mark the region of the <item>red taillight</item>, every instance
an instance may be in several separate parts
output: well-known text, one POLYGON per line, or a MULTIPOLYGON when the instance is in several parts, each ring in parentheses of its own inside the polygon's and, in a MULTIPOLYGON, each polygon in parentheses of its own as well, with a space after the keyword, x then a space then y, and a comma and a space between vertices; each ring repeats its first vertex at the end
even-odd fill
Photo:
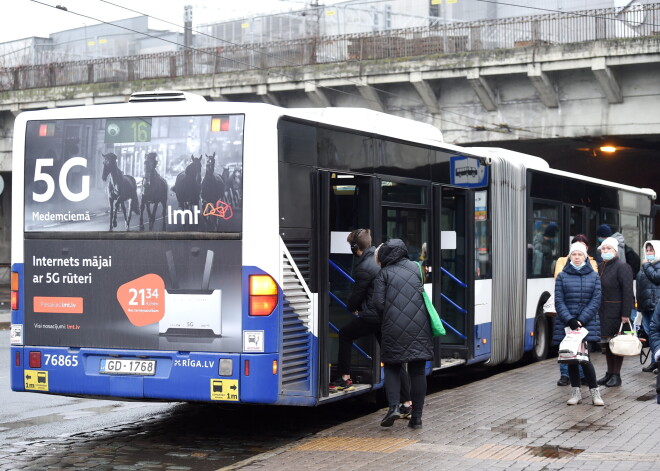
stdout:
POLYGON ((19 285, 19 276, 17 272, 11 272, 11 284, 10 288, 11 290, 10 295, 11 309, 16 311, 19 307, 18 300, 19 299, 18 295, 19 285))
POLYGON ((249 376, 250 374, 250 362, 249 360, 245 360, 244 363, 244 374, 245 376, 249 376))
POLYGON ((271 314, 277 305, 278 298, 277 295, 272 296, 250 296, 250 315, 255 316, 266 316, 271 314))
POLYGON ((251 275, 249 278, 249 292, 250 296, 249 303, 249 314, 253 316, 266 316, 272 313, 278 302, 278 288, 274 279, 268 275, 251 275))
POLYGON ((41 352, 37 351, 30 351, 29 354, 29 367, 32 368, 41 368, 41 352))
POLYGON ((20 352, 17 351, 15 354, 15 366, 19 367, 20 365, 21 367, 21 361, 20 352))

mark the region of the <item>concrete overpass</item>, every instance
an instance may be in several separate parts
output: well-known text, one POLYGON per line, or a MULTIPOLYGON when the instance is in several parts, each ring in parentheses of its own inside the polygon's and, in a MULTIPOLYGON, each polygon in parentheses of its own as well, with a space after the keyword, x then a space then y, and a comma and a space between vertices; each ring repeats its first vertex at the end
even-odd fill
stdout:
POLYGON ((27 109, 124 102, 134 90, 177 89, 198 93, 211 100, 262 101, 286 107, 361 106, 431 123, 443 130, 446 141, 465 145, 499 145, 548 158, 551 166, 640 186, 649 186, 660 192, 657 160, 660 151, 660 36, 656 30, 642 37, 595 39, 585 41, 553 44, 533 36, 531 40, 509 41, 509 47, 485 49, 474 40, 474 26, 466 40, 452 42, 438 36, 392 41, 400 36, 360 37, 346 42, 344 38, 314 42, 313 45, 294 41, 284 46, 272 46, 272 50, 243 48, 232 56, 232 50, 215 51, 202 60, 188 52, 153 57, 115 58, 78 64, 70 80, 60 64, 6 72, 13 74, 13 84, 0 76, 0 171, 10 171, 12 126, 16 114, 27 109), (597 149, 604 142, 613 143, 622 148, 617 157, 604 158, 597 149), (219 59, 232 62, 231 67, 218 67, 219 59), (626 173, 631 157, 635 165, 626 173), (341 49, 345 60, 337 61, 341 49), (347 43, 339 50, 340 39, 347 43), (419 56, 416 51, 432 51, 419 56))

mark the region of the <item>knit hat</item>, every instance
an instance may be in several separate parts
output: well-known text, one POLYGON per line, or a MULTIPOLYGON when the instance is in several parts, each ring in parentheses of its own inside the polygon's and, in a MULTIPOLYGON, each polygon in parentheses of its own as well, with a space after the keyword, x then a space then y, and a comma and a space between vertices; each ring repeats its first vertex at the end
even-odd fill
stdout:
POLYGON ((577 242, 570 245, 569 257, 574 252, 580 252, 584 255, 585 259, 588 258, 587 250, 586 246, 583 243, 577 242))
POLYGON ((596 236, 604 238, 611 237, 613 233, 612 230, 609 225, 605 224, 601 224, 597 229, 596 232, 596 236))
POLYGON ((558 227, 555 223, 550 223, 545 229, 543 235, 545 237, 554 238, 557 234, 559 228, 558 227))
POLYGON ((602 247, 606 245, 612 247, 618 254, 618 246, 619 242, 615 238, 611 237, 607 237, 601 244, 598 248, 598 250, 602 250, 602 247))

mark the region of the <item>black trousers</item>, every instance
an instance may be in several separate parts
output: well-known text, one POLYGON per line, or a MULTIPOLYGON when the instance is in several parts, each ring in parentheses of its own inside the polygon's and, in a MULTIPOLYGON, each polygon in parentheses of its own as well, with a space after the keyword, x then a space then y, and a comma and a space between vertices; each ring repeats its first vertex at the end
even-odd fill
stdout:
MULTIPOLYGON (((421 419, 422 415, 427 385, 425 371, 426 360, 408 361, 408 374, 410 378, 410 394, 412 402, 412 416, 421 419)), ((395 406, 402 402, 399 392, 401 388, 401 371, 403 364, 387 363, 384 365, 385 373, 385 385, 387 396, 389 406, 395 406)))
MULTIPOLYGON (((345 326, 339 332, 338 369, 339 375, 350 375, 352 346, 353 342, 357 339, 369 335, 374 335, 380 345, 381 339, 381 333, 380 324, 376 323, 369 323, 358 317, 354 319, 345 326)), ((400 364, 398 373, 400 386, 396 386, 400 394, 401 402, 406 402, 410 400, 410 380, 404 364, 400 364)))
MULTIPOLYGON (((594 389, 598 388, 595 370, 594 367, 590 360, 586 363, 574 364, 568 364, 568 371, 571 384, 572 387, 580 387, 580 366, 582 367, 582 371, 590 389, 594 389)), ((585 350, 588 352, 587 346, 585 341, 585 350)))

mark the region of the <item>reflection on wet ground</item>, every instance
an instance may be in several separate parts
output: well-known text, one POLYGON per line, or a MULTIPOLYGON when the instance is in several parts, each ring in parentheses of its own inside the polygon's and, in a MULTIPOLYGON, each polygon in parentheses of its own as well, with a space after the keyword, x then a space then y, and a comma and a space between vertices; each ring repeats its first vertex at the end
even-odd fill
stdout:
POLYGON ((60 422, 64 420, 74 420, 97 414, 103 414, 111 411, 121 406, 119 402, 111 405, 99 407, 93 407, 81 409, 64 413, 58 413, 39 416, 24 420, 4 423, 0 423, 0 431, 4 431, 26 427, 41 425, 49 423, 60 422))
MULTIPOLYGON (((117 470, 168 469, 210 471, 277 448, 326 428, 374 411, 375 407, 359 401, 351 401, 345 404, 336 404, 315 408, 248 406, 230 406, 199 404, 180 404, 163 416, 145 419, 137 423, 50 440, 16 443, 0 450, 0 469, 44 470, 49 469, 74 469, 117 470)), ((62 420, 58 413, 43 417, 45 421, 62 420)), ((108 407, 81 410, 102 413, 108 407)), ((39 423, 32 421, 29 425, 39 423)))
MULTIPOLYGON (((133 423, 115 426, 98 431, 59 436, 53 439, 17 442, 0 448, 0 470, 90 470, 100 471, 121 470, 179 470, 211 471, 278 448, 331 427, 374 412, 378 406, 361 398, 316 407, 262 406, 184 403, 176 405, 160 416, 145 418, 133 423)), ((510 366, 487 368, 459 368, 428 380, 428 394, 463 385, 514 368, 510 366)), ((13 423, 0 424, 6 430, 68 420, 83 420, 93 414, 102 415, 110 412, 119 405, 111 404, 97 407, 85 408, 63 414, 52 414, 13 423)), ((508 423, 500 425, 503 433, 523 433, 524 424, 508 423)))

